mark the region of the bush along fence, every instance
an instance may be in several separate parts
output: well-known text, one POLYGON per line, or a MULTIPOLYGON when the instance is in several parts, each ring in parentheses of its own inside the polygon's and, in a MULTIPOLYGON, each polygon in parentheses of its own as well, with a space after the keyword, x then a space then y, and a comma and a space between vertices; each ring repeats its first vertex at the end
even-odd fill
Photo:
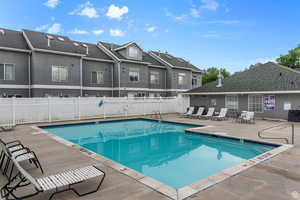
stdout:
POLYGON ((188 99, 181 96, 176 97, 161 98, 148 98, 140 97, 142 98, 96 97, 86 97, 64 98, 51 97, 45 98, 0 98, 0 125, 12 125, 28 123, 64 121, 69 120, 76 120, 97 118, 118 117, 123 117, 141 115, 146 115, 158 113, 162 114, 184 112, 189 103, 188 99))

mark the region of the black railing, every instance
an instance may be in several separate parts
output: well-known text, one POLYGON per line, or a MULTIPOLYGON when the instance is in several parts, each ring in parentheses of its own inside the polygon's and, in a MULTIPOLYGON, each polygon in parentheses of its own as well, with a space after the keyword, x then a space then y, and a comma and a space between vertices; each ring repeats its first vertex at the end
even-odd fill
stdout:
POLYGON ((286 128, 290 126, 291 126, 291 131, 292 129, 291 136, 292 136, 291 139, 291 144, 294 144, 294 124, 292 123, 284 123, 282 124, 281 124, 274 126, 266 128, 258 132, 258 137, 262 139, 267 139, 280 140, 284 140, 288 145, 289 143, 289 138, 281 137, 275 137, 263 136, 262 133, 268 130, 280 128, 286 128))

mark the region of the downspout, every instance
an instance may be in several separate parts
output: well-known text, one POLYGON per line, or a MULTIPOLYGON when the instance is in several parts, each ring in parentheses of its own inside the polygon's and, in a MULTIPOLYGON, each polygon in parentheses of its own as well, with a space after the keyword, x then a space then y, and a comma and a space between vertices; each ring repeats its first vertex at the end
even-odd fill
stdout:
POLYGON ((114 65, 112 68, 112 73, 111 71, 112 76, 111 74, 112 82, 112 86, 111 84, 112 90, 112 97, 114 97, 114 65))
POLYGON ((28 96, 31 97, 31 53, 29 53, 28 58, 28 96))
POLYGON ((167 98, 167 68, 165 71, 165 95, 167 98))
POLYGON ((83 59, 81 56, 80 61, 80 96, 83 97, 83 79, 82 74, 83 76, 82 71, 82 65, 83 59))
POLYGON ((121 93, 120 89, 121 91, 121 77, 120 76, 121 74, 120 69, 121 71, 121 66, 120 62, 116 63, 118 64, 118 81, 119 83, 118 94, 119 92, 118 96, 121 97, 120 93, 121 93))

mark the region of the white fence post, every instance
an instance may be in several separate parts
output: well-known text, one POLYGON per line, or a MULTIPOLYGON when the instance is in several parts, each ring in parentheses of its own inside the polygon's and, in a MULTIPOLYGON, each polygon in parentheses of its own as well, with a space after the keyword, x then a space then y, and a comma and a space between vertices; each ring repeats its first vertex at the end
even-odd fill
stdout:
POLYGON ((159 104, 159 112, 161 115, 161 109, 162 97, 160 95, 159 104))
POLYGON ((143 100, 143 107, 144 117, 146 114, 146 110, 145 109, 146 105, 145 107, 146 99, 146 97, 144 95, 143 100))
POLYGON ((49 122, 52 122, 51 109, 51 99, 49 95, 48 98, 48 118, 49 122))
POLYGON ((81 116, 80 105, 80 101, 81 97, 79 95, 78 97, 77 103, 78 105, 77 104, 78 108, 77 106, 78 112, 78 119, 81 120, 81 116))
POLYGON ((105 120, 106 116, 105 105, 105 101, 106 97, 104 95, 103 100, 103 105, 102 103, 103 107, 103 117, 105 120))
POLYGON ((16 116, 15 101, 15 97, 13 97, 12 100, 12 113, 13 121, 12 119, 13 125, 16 125, 16 116))

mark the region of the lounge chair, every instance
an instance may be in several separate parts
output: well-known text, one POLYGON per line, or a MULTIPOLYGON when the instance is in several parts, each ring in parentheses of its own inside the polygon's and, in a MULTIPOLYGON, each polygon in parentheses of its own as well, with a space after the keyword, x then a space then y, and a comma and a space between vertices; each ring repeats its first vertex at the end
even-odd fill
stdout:
POLYGON ((13 163, 8 177, 7 171, 8 173, 9 169, 9 168, 12 158, 14 158, 17 162, 30 161, 30 163, 34 163, 37 168, 41 168, 40 169, 43 174, 43 170, 41 165, 35 153, 28 148, 23 146, 19 141, 16 141, 15 145, 11 144, 15 144, 11 142, 9 143, 12 145, 8 145, 1 140, 0 139, 1 159, 0 168, 2 171, 3 175, 6 175, 10 180, 11 178, 14 167, 13 163), (3 165, 4 167, 3 171, 2 169, 3 165), (5 157, 6 159, 6 164, 5 161, 5 157))
POLYGON ((246 112, 246 113, 242 118, 242 122, 247 123, 253 123, 254 124, 255 123, 254 116, 254 112, 246 112))
POLYGON ((183 117, 187 117, 193 114, 194 110, 194 107, 189 107, 188 111, 181 116, 183 117))
POLYGON ((189 117, 193 118, 197 118, 201 117, 204 111, 204 107, 199 107, 197 113, 195 114, 191 114, 189 117))
POLYGON ((228 109, 226 108, 221 108, 220 112, 218 116, 214 116, 213 115, 212 120, 226 120, 227 118, 226 117, 228 109))
POLYGON ((39 178, 35 178, 30 175, 15 159, 12 159, 13 163, 18 171, 16 175, 6 185, 1 188, 1 197, 5 199, 11 199, 9 198, 17 199, 21 199, 30 198, 44 192, 53 191, 53 192, 49 198, 49 200, 52 199, 55 194, 67 191, 73 191, 76 195, 81 196, 87 195, 98 191, 105 177, 105 172, 104 172, 95 166, 88 166, 76 169, 65 171, 61 173, 55 175, 39 178), (79 184, 98 177, 102 177, 96 189, 89 192, 84 193, 80 193, 76 190, 72 186, 79 184), (16 192, 19 188, 23 187, 33 185, 35 190, 33 193, 22 196, 17 196, 16 192))
POLYGON ((201 118, 204 119, 208 119, 212 118, 213 114, 214 114, 215 108, 211 107, 210 109, 209 107, 207 114, 206 115, 202 115, 201 118))

